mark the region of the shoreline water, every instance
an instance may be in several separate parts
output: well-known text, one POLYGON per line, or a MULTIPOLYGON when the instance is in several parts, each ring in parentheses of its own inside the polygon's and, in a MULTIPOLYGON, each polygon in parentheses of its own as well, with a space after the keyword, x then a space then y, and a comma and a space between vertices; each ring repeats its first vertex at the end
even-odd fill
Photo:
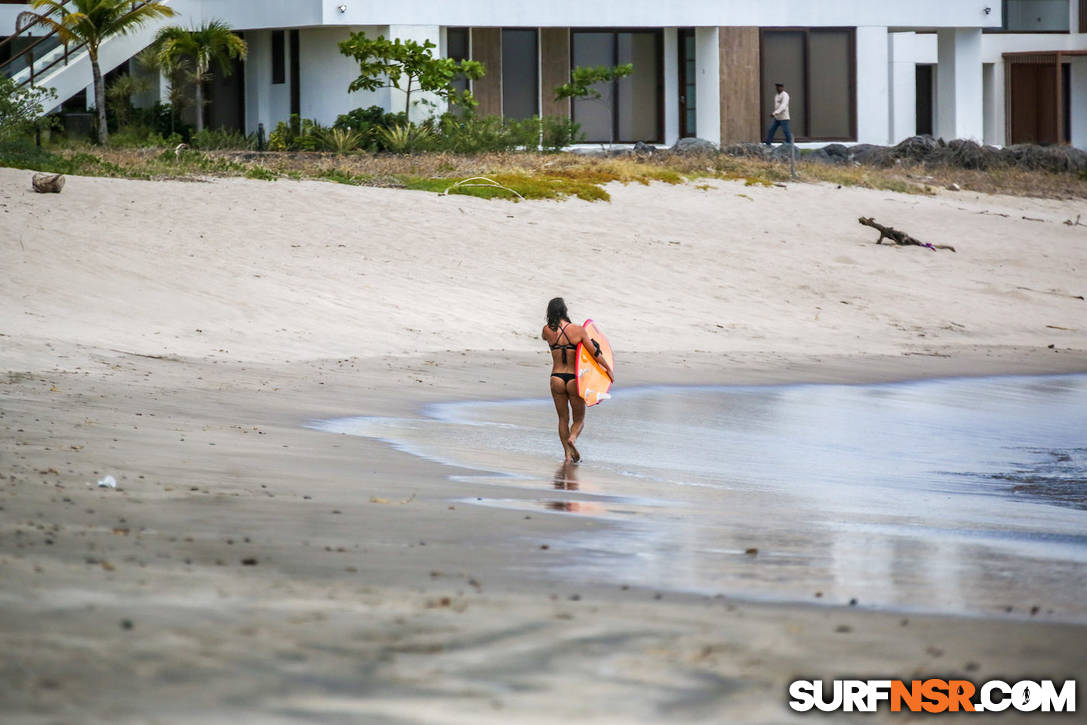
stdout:
POLYGON ((886 611, 984 616, 1003 612, 1005 600, 1037 595, 1039 608, 1066 622, 1087 622, 1073 570, 1087 564, 1087 541, 1081 535, 1087 498, 1071 484, 1087 476, 1087 456, 1075 432, 1087 428, 1087 375, 1052 375, 920 380, 878 385, 808 384, 714 387, 688 385, 620 390, 617 399, 591 413, 585 449, 597 457, 577 466, 548 466, 552 405, 545 399, 429 404, 415 417, 343 418, 309 425, 316 430, 373 438, 421 459, 472 471, 450 476, 451 481, 498 487, 494 495, 460 502, 541 515, 571 513, 609 523, 580 546, 594 554, 589 568, 574 558, 555 562, 566 576, 635 584, 632 562, 667 559, 639 576, 660 590, 804 603, 818 591, 818 603, 856 599, 886 611), (750 567, 742 541, 761 544, 762 567, 750 567), (904 573, 918 567, 946 572, 931 581, 904 573), (745 513, 707 514, 717 502, 745 513), (1001 571, 996 589, 983 583, 991 570, 1001 571), (641 418, 654 409, 668 415, 658 422, 641 418), (824 549, 834 558, 826 563, 812 553, 824 549), (939 600, 949 590, 958 591, 959 600, 939 600), (896 580, 892 588, 878 585, 888 574, 896 580), (700 573, 675 574, 696 564, 700 573), (634 441, 654 438, 647 448, 634 441), (765 521, 751 527, 751 516, 765 521))

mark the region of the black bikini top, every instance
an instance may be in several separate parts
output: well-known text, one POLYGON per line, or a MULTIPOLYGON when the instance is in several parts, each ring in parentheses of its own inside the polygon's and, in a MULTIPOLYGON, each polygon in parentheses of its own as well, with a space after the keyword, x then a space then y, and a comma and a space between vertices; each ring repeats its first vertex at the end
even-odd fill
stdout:
POLYGON ((563 364, 567 363, 566 349, 576 350, 578 345, 570 344, 572 342, 565 331, 565 330, 568 325, 562 327, 559 332, 560 335, 565 336, 568 342, 567 344, 563 345, 557 344, 559 343, 549 345, 550 349, 555 350, 562 350, 562 360, 563 364))

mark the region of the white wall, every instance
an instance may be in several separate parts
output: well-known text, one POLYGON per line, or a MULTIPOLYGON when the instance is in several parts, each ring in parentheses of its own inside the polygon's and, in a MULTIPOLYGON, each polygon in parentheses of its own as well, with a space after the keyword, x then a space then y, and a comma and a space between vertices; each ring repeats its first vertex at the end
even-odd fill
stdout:
MULTIPOLYGON (((186 0, 199 5, 199 13, 206 19, 216 18, 221 19, 238 29, 269 29, 318 26, 326 24, 324 20, 325 10, 332 8, 341 3, 331 0, 186 0)), ((346 25, 345 21, 330 24, 346 25)), ((358 0, 354 4, 361 4, 358 0)))
POLYGON ((890 65, 888 73, 890 94, 890 120, 889 143, 895 144, 916 134, 916 69, 915 56, 916 34, 911 32, 888 34, 888 50, 890 65))
POLYGON ((889 49, 887 27, 856 27, 856 92, 857 114, 857 139, 858 143, 888 144, 890 122, 890 95, 888 71, 889 65, 889 49))
MULTIPOLYGON (((338 44, 349 37, 353 32, 364 31, 372 38, 380 34, 388 35, 388 28, 383 26, 371 26, 362 28, 313 28, 300 30, 300 109, 302 118, 312 118, 324 125, 330 125, 335 122, 337 116, 357 108, 378 105, 389 109, 391 90, 386 88, 371 92, 363 91, 348 93, 348 86, 360 75, 357 61, 340 53, 338 44)), ((396 92, 402 99, 403 93, 396 92)))
MULTIPOLYGON (((1000 25, 1000 3, 995 0, 911 0, 907 2, 874 2, 867 0, 689 0, 679 3, 656 0, 551 0, 544 2, 477 0, 400 0, 393 4, 366 2, 359 0, 327 0, 323 5, 322 22, 329 24, 369 24, 392 23, 450 25, 523 26, 694 27, 739 26, 878 26, 901 28, 922 27, 976 27, 1000 25), (994 13, 985 16, 982 8, 994 5, 994 13), (348 7, 342 14, 336 9, 341 3, 348 7)), ((217 4, 228 7, 254 4, 251 0, 218 0, 217 4)), ((313 0, 297 0, 301 13, 309 15, 313 0)), ((281 6, 285 0, 266 1, 260 5, 281 6)))
POLYGON ((1071 142, 1073 146, 1080 148, 1087 148, 1087 57, 1071 58, 1071 76, 1070 80, 1071 88, 1070 96, 1071 110, 1071 142))
POLYGON ((720 114, 720 66, 719 32, 717 27, 704 28, 700 27, 695 29, 696 82, 696 122, 698 138, 720 144, 721 119, 720 114))
POLYGON ((285 62, 286 66, 286 82, 281 84, 272 84, 271 31, 247 31, 246 36, 248 47, 248 56, 245 66, 245 80, 246 114, 245 126, 247 133, 256 131, 259 123, 263 123, 267 135, 271 134, 279 121, 288 121, 290 114, 290 33, 286 34, 285 62))
MULTIPOLYGON (((623 26, 638 27, 715 26, 888 26, 897 29, 1000 26, 1000 1, 996 0, 911 0, 907 2, 874 2, 867 0, 687 0, 681 4, 653 0, 551 0, 544 2, 477 0, 401 0, 392 4, 358 0, 169 0, 195 22, 220 17, 235 28, 252 30, 297 27, 404 24, 500 26, 623 26), (986 4, 995 10, 987 17, 981 10, 986 4), (338 6, 347 5, 347 12, 339 13, 338 6)), ((0 35, 6 34, 25 5, 0 5, 0 35)))
POLYGON ((938 30, 937 96, 938 102, 935 134, 946 139, 964 138, 983 141, 983 110, 981 43, 982 31, 970 29, 938 30))

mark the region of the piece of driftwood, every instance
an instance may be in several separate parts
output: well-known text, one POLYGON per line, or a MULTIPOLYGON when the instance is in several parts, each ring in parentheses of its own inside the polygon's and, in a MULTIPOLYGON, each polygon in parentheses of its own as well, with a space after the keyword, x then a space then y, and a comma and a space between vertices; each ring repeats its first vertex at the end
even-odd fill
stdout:
POLYGON ((858 220, 860 224, 874 228, 880 232, 880 236, 876 243, 881 244, 884 238, 889 239, 898 245, 907 246, 918 246, 927 248, 933 250, 944 249, 956 252, 955 247, 948 245, 936 245, 929 243, 922 242, 904 232, 895 229, 878 223, 872 218, 861 217, 858 220))
POLYGON ((59 174, 35 173, 33 177, 32 182, 33 189, 37 192, 42 193, 60 193, 65 183, 65 177, 59 174))

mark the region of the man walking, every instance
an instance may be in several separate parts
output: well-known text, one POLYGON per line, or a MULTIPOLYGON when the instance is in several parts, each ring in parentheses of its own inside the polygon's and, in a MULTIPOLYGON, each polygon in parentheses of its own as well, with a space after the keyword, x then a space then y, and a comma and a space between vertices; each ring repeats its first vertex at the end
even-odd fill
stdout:
POLYGON ((770 126, 765 142, 766 145, 771 145, 775 135, 779 127, 783 128, 787 144, 792 143, 793 139, 790 128, 790 123, 789 104, 790 98, 783 84, 777 83, 775 86, 777 92, 774 99, 774 109, 772 113, 773 122, 770 126))

